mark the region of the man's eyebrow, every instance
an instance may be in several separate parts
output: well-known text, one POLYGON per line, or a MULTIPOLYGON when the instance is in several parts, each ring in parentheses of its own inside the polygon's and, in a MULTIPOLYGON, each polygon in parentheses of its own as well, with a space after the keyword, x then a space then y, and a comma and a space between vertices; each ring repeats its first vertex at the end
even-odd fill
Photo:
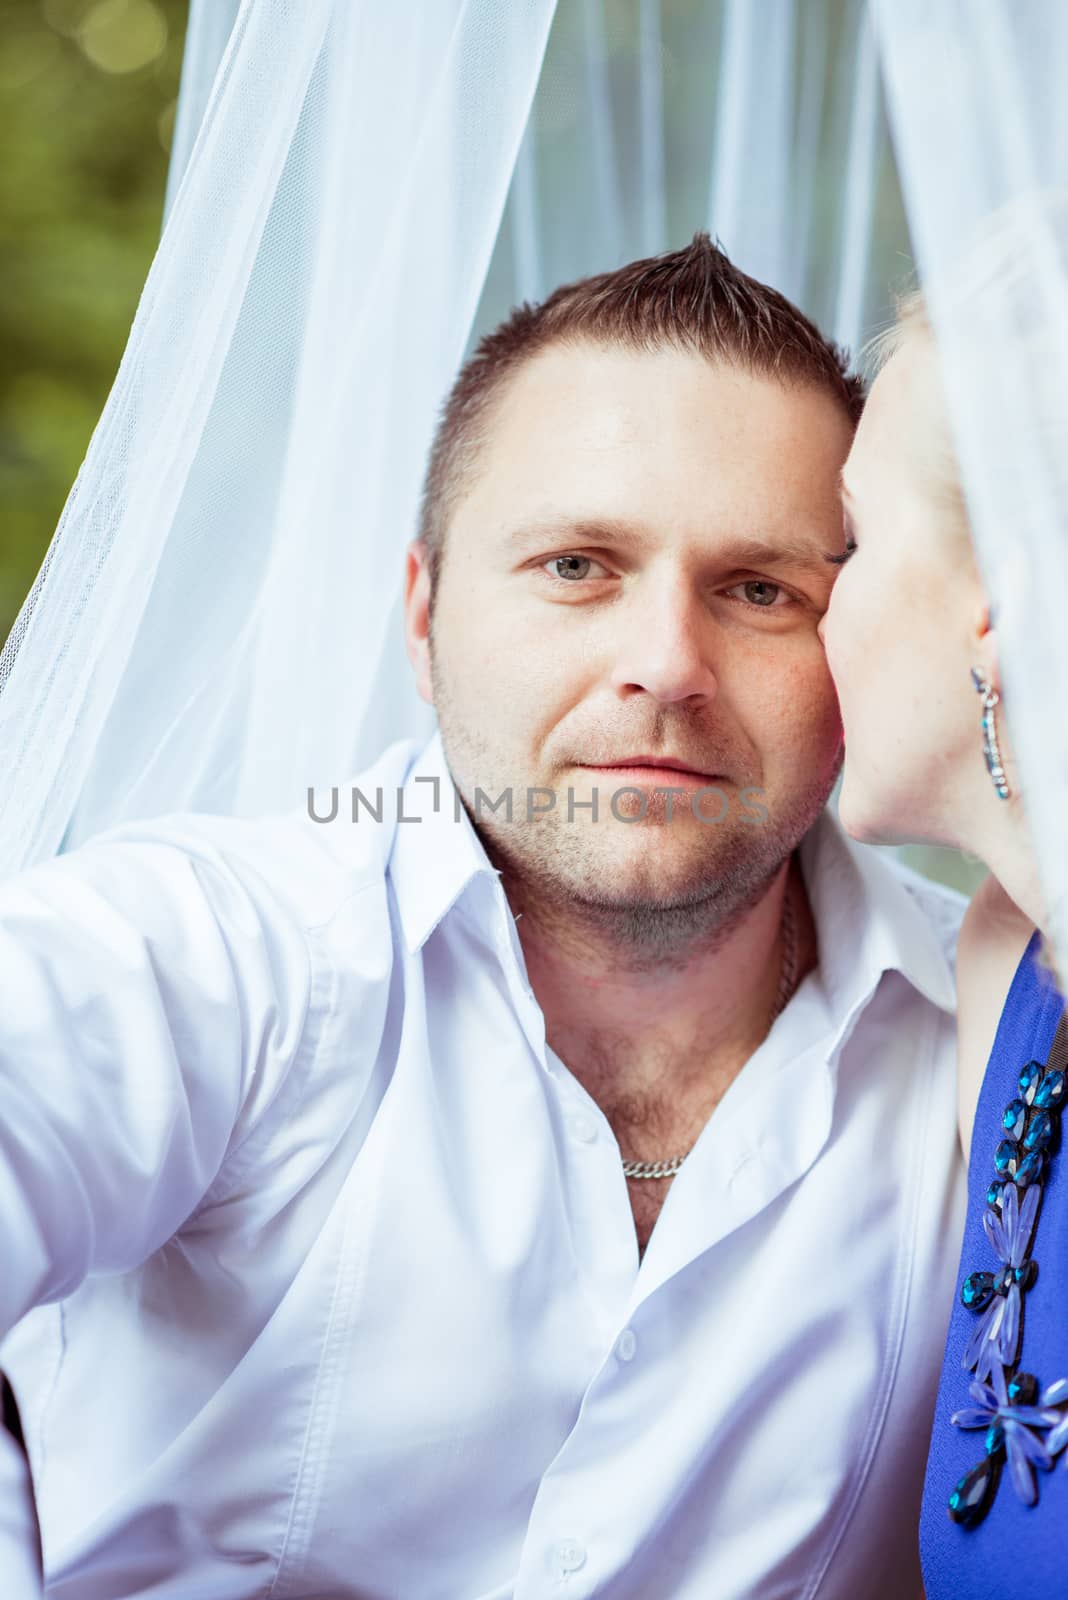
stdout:
POLYGON ((826 556, 813 542, 789 537, 766 539, 741 539, 730 542, 720 553, 723 563, 732 562, 739 568, 787 567, 806 570, 826 576, 826 556))
MULTIPOLYGON (((716 565, 730 571, 756 568, 785 567, 809 571, 826 578, 826 556, 816 542, 786 535, 765 538, 740 536, 724 541, 713 554, 716 565)), ((559 518, 519 526, 508 533, 509 542, 518 548, 536 545, 547 541, 578 546, 606 542, 639 550, 650 547, 654 541, 637 524, 611 519, 578 519, 559 518)))
POLYGON ((572 519, 561 517, 521 525, 510 531, 508 538, 510 543, 517 547, 532 545, 547 541, 554 542, 560 541, 581 544, 595 543, 606 540, 640 549, 649 546, 649 539, 638 526, 618 519, 572 519))

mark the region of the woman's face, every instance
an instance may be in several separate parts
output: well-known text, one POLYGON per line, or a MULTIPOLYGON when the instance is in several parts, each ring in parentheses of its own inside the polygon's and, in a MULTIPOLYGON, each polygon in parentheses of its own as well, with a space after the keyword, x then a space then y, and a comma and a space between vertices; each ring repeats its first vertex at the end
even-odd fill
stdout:
POLYGON ((844 550, 856 545, 840 573, 819 630, 838 693, 845 738, 845 757, 839 815, 849 834, 872 843, 959 842, 958 819, 965 815, 980 755, 980 703, 968 671, 973 663, 990 676, 989 636, 980 644, 985 601, 966 532, 936 496, 924 430, 938 425, 937 395, 929 350, 917 337, 909 337, 875 381, 843 472, 844 550))

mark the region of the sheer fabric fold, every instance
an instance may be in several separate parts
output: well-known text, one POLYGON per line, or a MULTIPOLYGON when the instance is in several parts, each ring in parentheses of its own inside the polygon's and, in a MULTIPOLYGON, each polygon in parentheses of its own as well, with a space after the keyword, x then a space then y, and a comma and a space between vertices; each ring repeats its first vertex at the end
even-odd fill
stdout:
POLYGON ((307 786, 348 773, 400 734, 432 725, 404 667, 400 630, 401 550, 413 531, 424 456, 439 404, 463 352, 498 229, 554 9, 553 0, 434 0, 433 5, 384 7, 375 0, 244 0, 227 29, 209 0, 194 5, 189 82, 168 217, 118 375, 40 574, 0 658, 0 870, 13 870, 126 818, 191 807, 243 814, 301 804, 307 786))

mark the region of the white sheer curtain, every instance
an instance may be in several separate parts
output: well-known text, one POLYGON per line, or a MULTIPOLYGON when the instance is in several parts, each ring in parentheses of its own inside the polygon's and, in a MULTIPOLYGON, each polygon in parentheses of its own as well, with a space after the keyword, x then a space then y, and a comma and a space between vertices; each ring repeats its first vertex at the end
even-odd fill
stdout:
POLYGON ((338 779, 388 739, 430 721, 406 674, 399 671, 400 551, 413 526, 423 458, 438 404, 461 355, 485 276, 554 9, 554 0, 437 0, 417 6, 383 6, 379 0, 244 0, 229 32, 215 14, 217 0, 200 0, 193 13, 193 57, 178 146, 188 158, 114 387, 40 575, 0 659, 0 870, 12 870, 126 817, 188 807, 245 813, 300 803, 307 785, 338 779), (205 65, 226 41, 209 93, 205 65))
POLYGON ((907 280, 910 264, 909 238, 892 158, 868 8, 858 0, 571 0, 558 11, 477 322, 478 331, 492 326, 516 300, 539 298, 561 282, 686 242, 698 228, 707 228, 743 268, 781 288, 842 343, 853 349, 889 316, 891 287, 907 280))
POLYGON ((923 286, 930 306, 951 423, 982 572, 993 603, 999 639, 1004 713, 1020 767, 1022 795, 1040 859, 1060 970, 1068 973, 1068 657, 1063 646, 1068 629, 1068 103, 1063 84, 1068 50, 1068 7, 1058 0, 879 0, 875 12, 896 144, 923 286))
POLYGON ((179 101, 175 118, 164 207, 165 217, 169 215, 205 113, 217 72, 240 11, 241 0, 191 0, 184 45, 179 101))
POLYGON ((308 785, 342 781, 392 739, 426 732, 431 717, 412 689, 400 631, 401 568, 437 407, 469 342, 522 298, 539 297, 560 282, 680 243, 707 226, 741 265, 780 286, 851 347, 887 315, 888 285, 908 273, 908 240, 886 133, 867 11, 859 0, 565 0, 553 22, 554 0, 434 0, 412 7, 353 0, 193 0, 164 232, 118 377, 39 580, 0 659, 0 870, 11 870, 127 817, 189 807, 245 814, 300 804, 308 785))

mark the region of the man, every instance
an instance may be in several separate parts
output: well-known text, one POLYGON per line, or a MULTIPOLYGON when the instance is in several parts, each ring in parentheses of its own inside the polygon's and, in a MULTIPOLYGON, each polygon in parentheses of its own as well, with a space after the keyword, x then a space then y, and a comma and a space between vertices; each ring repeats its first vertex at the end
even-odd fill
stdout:
POLYGON ((254 822, 185 815, 121 828, 4 886, 0 906, 5 1125, 0 1168, 10 1263, 0 1283, 2 1326, 28 1315, 4 1348, 35 1468, 50 1593, 66 1596, 355 1597, 461 1600, 557 1595, 714 1600, 900 1595, 919 1588, 914 1534, 931 1405, 955 1270, 961 1192, 955 1155, 952 950, 963 902, 844 837, 825 808, 842 756, 838 711, 817 634, 842 544, 837 482, 861 402, 836 350, 781 296, 745 277, 701 234, 689 248, 563 289, 486 338, 455 384, 431 454, 420 537, 407 552, 406 621, 410 661, 441 726, 423 751, 404 740, 308 812, 254 822))

